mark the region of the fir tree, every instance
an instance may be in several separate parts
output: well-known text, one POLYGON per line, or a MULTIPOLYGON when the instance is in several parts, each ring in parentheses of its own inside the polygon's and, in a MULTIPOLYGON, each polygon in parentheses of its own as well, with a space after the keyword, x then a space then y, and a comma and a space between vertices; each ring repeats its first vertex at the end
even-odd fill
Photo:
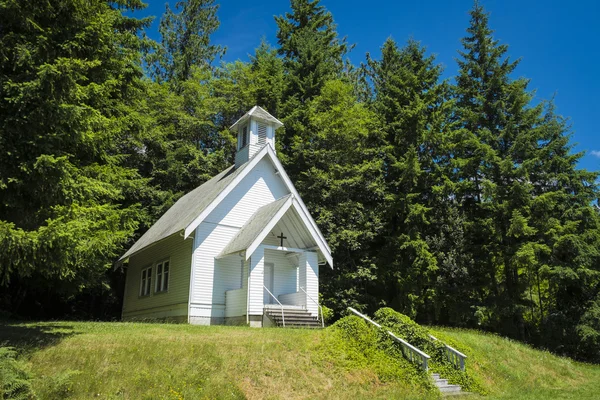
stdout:
POLYGON ((141 43, 135 34, 149 22, 123 16, 120 10, 141 8, 143 3, 136 1, 111 2, 93 1, 82 3, 77 1, 1 2, 0 25, 0 172, 0 285, 7 289, 8 310, 18 311, 22 301, 29 299, 35 312, 40 312, 63 294, 67 296, 106 283, 105 273, 131 236, 143 215, 138 206, 127 202, 129 195, 146 185, 135 169, 125 167, 120 145, 130 135, 135 135, 135 122, 129 118, 133 106, 140 97, 141 68, 139 62, 141 43))
POLYGON ((174 12, 167 3, 165 12, 160 21, 159 32, 162 39, 161 43, 157 46, 156 51, 148 56, 151 76, 160 82, 171 82, 177 88, 178 84, 191 78, 193 74, 193 67, 207 68, 216 60, 220 59, 225 52, 223 47, 211 43, 210 38, 218 28, 220 24, 217 15, 218 5, 215 4, 215 0, 186 0, 176 2, 175 7, 178 13, 174 12))
POLYGON ((381 60, 373 60, 368 55, 367 76, 371 79, 373 94, 372 107, 380 118, 386 141, 386 150, 384 156, 386 190, 385 215, 385 230, 379 243, 381 250, 379 260, 381 272, 380 279, 389 304, 414 317, 431 299, 431 284, 438 272, 436 256, 432 252, 428 242, 441 226, 441 209, 445 210, 448 196, 444 181, 448 161, 443 134, 448 128, 448 120, 451 110, 447 85, 439 83, 441 69, 432 56, 426 56, 424 48, 411 39, 404 49, 399 49, 391 38, 383 44, 381 60))
MULTIPOLYGON (((532 106, 533 94, 527 90, 529 81, 510 77, 519 63, 510 61, 506 55, 508 48, 494 39, 488 24, 488 16, 477 2, 471 13, 471 25, 463 42, 465 49, 461 54, 456 88, 457 112, 460 128, 455 131, 453 148, 456 194, 467 222, 465 227, 468 249, 474 261, 469 276, 473 291, 472 297, 479 323, 491 329, 524 339, 545 323, 550 308, 554 307, 553 318, 565 311, 566 304, 555 303, 575 276, 580 291, 591 290, 583 296, 588 302, 595 297, 594 284, 583 277, 591 274, 597 255, 594 245, 598 219, 590 203, 596 198, 595 175, 575 168, 581 154, 570 154, 568 126, 544 103, 532 106)), ((565 317, 576 318, 583 311, 571 308, 564 316, 560 326, 575 326, 565 317)), ((577 297, 570 291, 569 298, 577 297)))

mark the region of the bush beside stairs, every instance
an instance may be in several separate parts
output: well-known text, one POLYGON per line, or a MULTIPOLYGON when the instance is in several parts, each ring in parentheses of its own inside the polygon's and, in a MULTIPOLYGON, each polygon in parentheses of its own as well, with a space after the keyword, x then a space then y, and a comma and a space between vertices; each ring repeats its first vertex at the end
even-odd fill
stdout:
POLYGON ((478 381, 468 374, 465 365, 466 356, 457 349, 461 344, 451 343, 451 346, 432 336, 426 328, 418 324, 408 317, 389 308, 383 308, 377 311, 372 319, 349 307, 349 309, 354 315, 345 318, 360 318, 366 322, 371 329, 375 329, 378 333, 377 340, 373 345, 383 348, 388 352, 404 358, 411 362, 414 368, 418 370, 427 377, 436 389, 443 395, 463 395, 473 392, 481 394, 485 394, 483 387, 478 381))

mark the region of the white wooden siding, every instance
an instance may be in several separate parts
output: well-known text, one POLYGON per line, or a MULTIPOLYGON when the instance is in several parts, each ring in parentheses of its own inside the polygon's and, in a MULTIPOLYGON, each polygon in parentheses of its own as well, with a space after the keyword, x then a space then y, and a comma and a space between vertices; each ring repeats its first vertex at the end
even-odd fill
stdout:
POLYGON ((230 290, 225 292, 226 305, 225 312, 225 317, 235 317, 242 316, 246 315, 247 288, 240 288, 242 289, 230 290))
POLYGON ((239 272, 241 257, 235 255, 229 256, 219 260, 215 260, 215 256, 219 254, 222 249, 240 229, 236 228, 203 222, 197 227, 195 235, 194 268, 191 301, 192 307, 201 305, 208 306, 214 304, 225 305, 224 294, 225 290, 235 289, 239 288, 239 272), (234 270, 237 266, 237 276, 234 270), (215 267, 220 267, 218 272, 215 267))
POLYGON ((272 202, 290 193, 279 176, 275 175, 275 167, 268 158, 263 158, 256 166, 237 186, 207 217, 205 221, 234 227, 241 228, 246 222, 259 208, 272 202))
MULTIPOLYGON (((319 301, 318 295, 319 293, 318 282, 319 284, 319 275, 318 256, 316 252, 303 253, 306 254, 306 284, 305 289, 309 296, 310 295, 315 302, 307 298, 306 301, 306 308, 313 316, 317 316, 318 311, 318 307, 316 303, 314 303, 319 301)), ((299 267, 302 269, 302 266, 299 267)))
POLYGON ((191 239, 185 240, 178 234, 173 235, 130 257, 126 278, 126 284, 123 307, 123 319, 140 318, 150 318, 179 317, 187 315, 187 305, 189 294, 192 246, 193 242, 191 239), (162 261, 168 258, 170 259, 169 282, 168 292, 155 293, 156 267, 156 262, 162 261), (152 288, 150 296, 139 296, 140 280, 140 273, 142 269, 152 265, 152 288))
POLYGON ((259 246, 250 257, 250 273, 249 282, 248 305, 248 315, 262 315, 264 306, 263 300, 264 292, 263 284, 264 280, 264 250, 262 246, 259 246))
MULTIPOLYGON (((245 272, 241 271, 241 256, 235 254, 219 259, 214 259, 254 213, 261 207, 272 202, 289 193, 284 183, 275 173, 275 168, 269 159, 265 158, 258 163, 255 169, 248 174, 238 185, 207 217, 198 227, 195 232, 193 282, 191 286, 190 307, 190 320, 194 322, 193 318, 225 318, 226 291, 240 288, 240 280, 243 272, 242 286, 247 288, 248 274, 247 265, 245 272)), ((277 239, 271 236, 268 240, 275 244, 277 239)), ((260 280, 260 289, 262 297, 262 280, 260 280)), ((242 306, 245 314, 246 300, 242 306)), ((262 314, 262 303, 258 314, 262 314)))
POLYGON ((274 275, 273 294, 277 297, 283 294, 293 293, 296 292, 296 281, 297 269, 296 265, 292 264, 285 254, 285 252, 266 249, 265 252, 265 263, 274 263, 274 275))
POLYGON ((303 292, 299 292, 281 295, 278 298, 281 303, 285 305, 296 305, 305 306, 306 304, 306 296, 303 292))

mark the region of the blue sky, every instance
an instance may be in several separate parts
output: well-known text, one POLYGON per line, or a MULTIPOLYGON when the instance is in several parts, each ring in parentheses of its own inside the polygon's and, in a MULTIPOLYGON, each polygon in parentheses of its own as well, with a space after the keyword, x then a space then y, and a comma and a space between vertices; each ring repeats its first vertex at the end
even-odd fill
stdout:
MULTIPOLYGON (((596 118, 600 117, 600 79, 598 75, 600 58, 600 24, 596 21, 600 14, 600 1, 580 0, 567 2, 563 0, 482 0, 481 2, 490 14, 490 24, 498 40, 509 45, 510 58, 522 58, 515 75, 529 78, 539 100, 555 97, 558 113, 570 118, 574 133, 573 141, 577 143, 576 150, 587 152, 580 163, 581 167, 592 170, 600 170, 600 140, 596 118)), ((454 60, 469 22, 468 12, 473 5, 472 0, 389 1, 380 0, 321 0, 322 4, 332 13, 340 34, 356 45, 349 57, 355 65, 363 61, 367 52, 376 57, 383 42, 391 35, 400 45, 412 37, 427 47, 428 51, 436 55, 438 62, 445 66, 445 77, 454 77, 457 68, 454 60)), ((289 0, 218 0, 220 7, 218 14, 221 24, 218 32, 213 36, 214 42, 228 47, 224 61, 247 60, 264 35, 271 44, 276 44, 276 25, 273 17, 289 10, 289 0)), ((149 1, 149 7, 140 14, 160 16, 164 10, 165 1, 149 1)), ((151 37, 158 39, 156 31, 158 24, 158 17, 149 32, 151 37)))

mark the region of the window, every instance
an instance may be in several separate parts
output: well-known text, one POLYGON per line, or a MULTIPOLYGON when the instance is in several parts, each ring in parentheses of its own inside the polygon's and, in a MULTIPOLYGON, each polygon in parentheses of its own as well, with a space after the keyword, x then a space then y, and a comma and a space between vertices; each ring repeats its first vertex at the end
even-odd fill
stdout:
POLYGON ((244 126, 242 129, 242 148, 246 146, 247 144, 247 139, 248 141, 247 134, 247 126, 244 126))
POLYGON ((259 145, 263 145, 266 144, 267 136, 267 126, 262 124, 258 124, 258 143, 259 145))
POLYGON ((169 273, 169 261, 164 261, 156 264, 156 283, 155 292, 164 292, 168 291, 169 273))
POLYGON ((146 268, 141 271, 140 290, 140 296, 146 296, 150 295, 151 289, 152 271, 152 267, 147 267, 149 268, 146 268))

